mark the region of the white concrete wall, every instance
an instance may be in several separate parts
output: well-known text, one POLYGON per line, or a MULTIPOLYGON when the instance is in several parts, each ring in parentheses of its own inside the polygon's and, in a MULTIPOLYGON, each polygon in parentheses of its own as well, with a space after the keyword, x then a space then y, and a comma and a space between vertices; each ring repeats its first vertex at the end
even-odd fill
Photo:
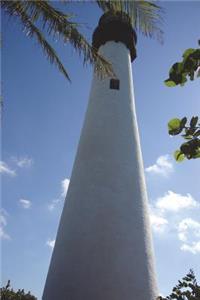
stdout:
POLYGON ((147 200, 142 159, 135 111, 131 65, 129 51, 124 44, 111 41, 100 47, 101 52, 113 63, 114 69, 120 80, 120 90, 110 90, 109 85, 109 79, 101 80, 94 75, 89 103, 75 161, 65 204, 61 219, 44 292, 43 300, 155 300, 157 294, 152 249, 152 244, 149 220, 147 209, 147 200))

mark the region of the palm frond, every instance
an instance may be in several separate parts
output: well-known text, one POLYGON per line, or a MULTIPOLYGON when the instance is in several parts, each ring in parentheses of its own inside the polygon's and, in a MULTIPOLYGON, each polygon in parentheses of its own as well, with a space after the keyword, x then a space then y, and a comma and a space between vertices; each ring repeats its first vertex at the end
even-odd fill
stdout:
POLYGON ((62 38, 64 42, 69 42, 78 53, 83 56, 83 64, 89 63, 95 66, 95 70, 97 71, 98 75, 102 76, 109 75, 109 76, 113 75, 111 64, 106 61, 101 55, 99 55, 96 49, 92 47, 78 30, 77 28, 78 24, 73 22, 69 21, 66 15, 62 14, 59 10, 57 10, 49 5, 48 1, 38 1, 34 4, 36 4, 42 13, 43 15, 43 23, 47 28, 48 33, 52 35, 58 35, 62 38))
MULTIPOLYGON (((104 59, 101 55, 99 55, 96 49, 92 47, 78 30, 78 24, 70 21, 72 15, 65 14, 59 10, 55 9, 49 2, 44 0, 30 1, 2 1, 1 3, 2 7, 6 9, 9 14, 12 15, 19 11, 21 11, 23 7, 23 12, 28 18, 30 23, 39 31, 38 27, 33 23, 40 21, 36 24, 42 24, 42 30, 46 30, 47 34, 57 40, 58 38, 62 39, 66 43, 70 43, 73 47, 83 58, 83 64, 89 63, 95 66, 95 70, 99 76, 103 77, 108 75, 113 76, 114 75, 111 64, 104 59)), ((43 42, 45 41, 44 35, 43 37, 43 42)), ((43 43, 43 49, 46 43, 43 43)))
POLYGON ((69 21, 69 16, 64 14, 60 11, 54 8, 46 1, 37 1, 33 3, 39 10, 42 15, 43 21, 43 25, 47 30, 50 35, 62 38, 65 43, 69 42, 78 53, 83 56, 83 64, 89 63, 95 66, 95 70, 97 71, 98 75, 102 76, 109 75, 109 76, 113 75, 111 64, 106 61, 101 55, 99 55, 96 49, 92 47, 78 30, 77 28, 78 24, 73 22, 69 21))
POLYGON ((151 37, 157 37, 162 42, 163 32, 161 28, 162 26, 162 15, 163 11, 162 8, 151 1, 137 0, 125 1, 127 0, 109 0, 105 1, 101 0, 96 0, 98 6, 105 12, 110 10, 114 12, 117 11, 121 11, 125 12, 129 15, 132 24, 135 29, 141 32, 146 36, 151 37))
POLYGON ((55 64, 64 76, 70 81, 69 75, 68 74, 60 60, 57 55, 55 51, 47 41, 44 37, 42 33, 40 31, 32 22, 29 17, 24 10, 23 6, 21 5, 20 1, 2 1, 2 4, 1 4, 3 8, 6 8, 7 14, 8 12, 10 16, 17 16, 20 20, 25 28, 29 37, 35 37, 42 48, 45 54, 51 63, 55 64))

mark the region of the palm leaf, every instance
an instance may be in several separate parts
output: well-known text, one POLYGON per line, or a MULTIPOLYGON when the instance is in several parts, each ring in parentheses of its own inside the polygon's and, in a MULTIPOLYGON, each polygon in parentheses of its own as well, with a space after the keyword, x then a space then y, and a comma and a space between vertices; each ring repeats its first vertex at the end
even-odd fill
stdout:
POLYGON ((83 56, 83 63, 89 63, 95 65, 95 69, 100 76, 113 75, 112 67, 102 56, 98 54, 97 50, 91 46, 83 36, 77 29, 78 25, 77 23, 71 22, 67 19, 71 18, 71 15, 67 15, 62 13, 61 11, 57 10, 50 5, 47 1, 38 1, 32 2, 32 0, 30 5, 35 6, 35 10, 39 10, 43 21, 43 28, 46 28, 48 33, 53 36, 57 38, 59 37, 63 39, 64 43, 69 42, 78 53, 83 56))
POLYGON ((40 31, 30 20, 30 19, 24 10, 22 5, 21 5, 20 1, 2 1, 2 8, 6 7, 6 11, 8 12, 10 16, 18 16, 27 31, 27 35, 31 37, 35 37, 39 43, 50 62, 56 65, 63 75, 70 81, 70 79, 63 65, 59 59, 55 51, 51 46, 46 40, 40 31))
POLYGON ((98 0, 96 1, 98 5, 105 13, 110 10, 114 12, 117 11, 121 11, 125 12, 129 15, 132 24, 135 29, 141 32, 146 36, 151 37, 157 37, 162 42, 163 31, 161 30, 162 24, 162 15, 163 11, 162 8, 151 1, 137 0, 128 1, 124 0, 115 0, 117 1, 109 0, 106 1, 98 0))
MULTIPOLYGON (((42 24, 42 30, 47 32, 47 34, 51 36, 55 39, 61 38, 65 43, 67 42, 71 44, 75 49, 83 58, 83 64, 89 63, 95 66, 95 70, 99 76, 114 75, 112 69, 111 65, 100 55, 98 53, 96 49, 92 47, 78 30, 77 28, 78 24, 70 21, 71 15, 66 14, 56 9, 51 5, 50 6, 49 1, 41 0, 43 1, 38 0, 36 1, 2 1, 1 6, 6 9, 7 13, 12 16, 16 14, 21 20, 27 30, 30 31, 30 36, 35 36, 42 47, 46 54, 50 53, 50 45, 46 40, 44 36, 38 28, 34 23, 37 22, 37 24, 42 24), (25 23, 25 18, 22 18, 21 12, 23 12, 23 16, 27 18, 25 23), (45 49, 45 46, 48 46, 48 49, 45 49), (42 36, 42 40, 38 35, 42 36)), ((48 56, 52 62, 57 64, 62 72, 64 71, 63 66, 59 60, 57 54, 53 60, 53 52, 56 54, 55 50, 51 47, 51 56, 48 56)))

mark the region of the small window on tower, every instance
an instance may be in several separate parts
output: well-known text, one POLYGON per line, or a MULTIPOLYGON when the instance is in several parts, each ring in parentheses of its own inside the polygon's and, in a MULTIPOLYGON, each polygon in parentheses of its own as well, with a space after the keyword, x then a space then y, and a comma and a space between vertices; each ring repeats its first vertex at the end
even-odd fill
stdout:
POLYGON ((110 79, 110 89, 112 89, 119 90, 120 86, 120 81, 117 79, 110 79))

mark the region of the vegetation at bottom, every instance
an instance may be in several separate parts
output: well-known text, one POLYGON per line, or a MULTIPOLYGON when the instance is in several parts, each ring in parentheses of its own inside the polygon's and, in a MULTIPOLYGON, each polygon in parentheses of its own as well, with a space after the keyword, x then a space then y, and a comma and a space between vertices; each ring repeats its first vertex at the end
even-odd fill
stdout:
POLYGON ((1 288, 0 291, 0 299, 3 300, 37 300, 37 298, 29 293, 31 292, 25 293, 24 289, 20 289, 16 292, 11 288, 10 281, 9 279, 8 282, 6 286, 1 288))
POLYGON ((180 280, 179 279, 178 283, 173 289, 171 294, 165 298, 161 297, 161 296, 156 299, 158 300, 175 300, 173 299, 180 300, 200 300, 200 285, 198 285, 195 275, 193 271, 194 270, 190 270, 188 274, 180 280))

